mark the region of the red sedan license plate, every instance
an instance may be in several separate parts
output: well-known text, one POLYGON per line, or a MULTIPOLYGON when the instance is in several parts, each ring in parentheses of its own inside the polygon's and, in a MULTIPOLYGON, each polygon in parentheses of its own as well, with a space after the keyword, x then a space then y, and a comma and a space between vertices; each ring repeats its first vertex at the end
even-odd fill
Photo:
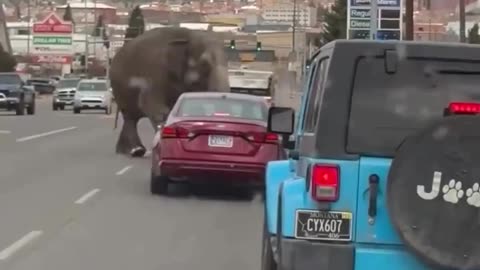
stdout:
POLYGON ((214 135, 210 135, 208 139, 208 145, 211 147, 222 147, 229 148, 233 147, 233 138, 232 136, 214 135))

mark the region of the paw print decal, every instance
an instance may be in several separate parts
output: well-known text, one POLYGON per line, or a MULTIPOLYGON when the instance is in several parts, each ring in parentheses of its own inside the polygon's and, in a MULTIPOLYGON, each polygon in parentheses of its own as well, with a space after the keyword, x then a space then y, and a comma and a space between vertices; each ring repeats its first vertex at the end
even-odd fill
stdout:
POLYGON ((442 189, 443 194, 443 199, 448 202, 456 204, 464 195, 464 191, 460 188, 462 188, 462 184, 459 180, 458 182, 452 179, 449 183, 448 185, 444 185, 442 189))
POLYGON ((467 189, 466 193, 467 201, 468 204, 475 207, 480 207, 480 185, 477 183, 475 183, 472 187, 472 188, 467 189))
POLYGON ((470 206, 480 208, 480 183, 474 183, 472 187, 467 189, 466 191, 462 190, 462 182, 452 179, 446 184, 442 186, 441 184, 442 180, 442 172, 435 171, 433 175, 432 183, 431 187, 427 188, 422 185, 417 185, 417 194, 421 199, 426 200, 435 200, 440 194, 440 190, 443 194, 444 201, 454 204, 457 204, 462 198, 466 197, 466 203, 470 206), (425 190, 431 190, 428 192, 425 190))

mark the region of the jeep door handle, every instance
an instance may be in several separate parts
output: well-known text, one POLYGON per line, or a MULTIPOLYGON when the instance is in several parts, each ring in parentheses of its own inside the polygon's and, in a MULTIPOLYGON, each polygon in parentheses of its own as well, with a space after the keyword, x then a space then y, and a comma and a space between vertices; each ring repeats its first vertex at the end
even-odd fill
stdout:
POLYGON ((368 177, 369 184, 369 206, 368 208, 369 222, 372 225, 377 215, 377 205, 378 189, 379 179, 378 175, 374 174, 373 174, 368 177))

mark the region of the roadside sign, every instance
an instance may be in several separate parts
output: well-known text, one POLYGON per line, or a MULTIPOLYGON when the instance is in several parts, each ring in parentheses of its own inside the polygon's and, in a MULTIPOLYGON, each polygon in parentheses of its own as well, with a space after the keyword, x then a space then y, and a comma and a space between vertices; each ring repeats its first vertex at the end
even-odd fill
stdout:
POLYGON ((36 23, 34 23, 33 28, 33 33, 48 33, 67 34, 71 34, 73 31, 73 27, 71 23, 63 21, 60 17, 54 13, 50 13, 43 21, 36 23))
POLYGON ((70 37, 47 36, 44 37, 42 36, 37 36, 33 37, 33 44, 36 45, 72 45, 72 38, 70 37))
MULTIPOLYGON (((402 15, 403 1, 399 0, 378 0, 377 29, 377 35, 376 39, 396 39, 398 40, 402 38, 402 29, 403 19, 402 15)), ((348 9, 347 18, 348 22, 347 27, 347 39, 370 39, 371 10, 370 5, 370 0, 348 0, 348 9)))
POLYGON ((69 56, 47 55, 33 55, 32 58, 33 62, 37 64, 68 64, 72 63, 72 61, 73 57, 69 56))
POLYGON ((48 63, 71 64, 73 53, 73 28, 72 23, 63 21, 59 16, 52 12, 41 21, 33 24, 33 28, 32 53, 34 57, 34 61, 38 63, 48 63))

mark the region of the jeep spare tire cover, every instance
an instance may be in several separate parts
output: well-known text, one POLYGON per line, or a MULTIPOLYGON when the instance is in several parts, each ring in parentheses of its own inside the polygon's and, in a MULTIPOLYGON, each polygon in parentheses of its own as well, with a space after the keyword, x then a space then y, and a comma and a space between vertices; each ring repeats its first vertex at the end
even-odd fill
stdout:
POLYGON ((480 269, 480 118, 475 116, 452 116, 443 119, 421 130, 406 140, 399 148, 391 165, 388 177, 387 192, 387 200, 390 217, 397 231, 407 247, 423 261, 437 269, 467 269, 476 270, 480 269))

